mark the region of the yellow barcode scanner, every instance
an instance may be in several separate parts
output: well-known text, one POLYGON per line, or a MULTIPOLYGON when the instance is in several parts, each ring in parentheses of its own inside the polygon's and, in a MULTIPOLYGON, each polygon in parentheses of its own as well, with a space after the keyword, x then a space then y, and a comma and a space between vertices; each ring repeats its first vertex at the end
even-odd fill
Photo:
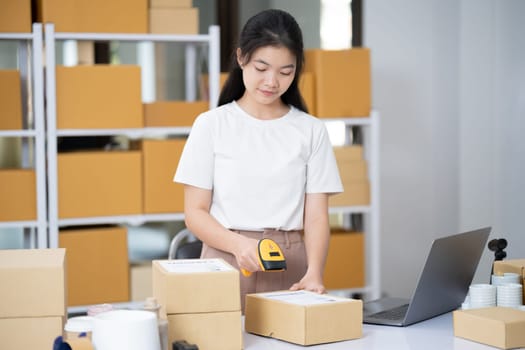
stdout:
MULTIPOLYGON (((263 272, 264 271, 282 271, 286 270, 286 261, 281 249, 277 243, 271 239, 267 238, 263 238, 258 243, 258 256, 259 264, 263 272)), ((248 277, 252 274, 249 270, 241 269, 244 276, 248 277)))

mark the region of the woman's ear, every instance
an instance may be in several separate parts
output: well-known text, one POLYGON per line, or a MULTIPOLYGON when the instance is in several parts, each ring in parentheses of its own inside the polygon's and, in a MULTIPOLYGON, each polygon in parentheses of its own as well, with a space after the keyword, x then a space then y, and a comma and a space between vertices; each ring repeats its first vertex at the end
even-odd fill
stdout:
POLYGON ((243 66, 242 53, 240 48, 237 48, 236 51, 236 55, 238 64, 241 68, 242 70, 243 66))

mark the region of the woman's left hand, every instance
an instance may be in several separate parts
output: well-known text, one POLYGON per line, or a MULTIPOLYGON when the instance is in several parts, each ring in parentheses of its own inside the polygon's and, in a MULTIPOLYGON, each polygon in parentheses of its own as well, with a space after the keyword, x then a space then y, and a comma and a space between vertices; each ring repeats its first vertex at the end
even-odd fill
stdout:
POLYGON ((298 282, 293 284, 289 289, 293 291, 298 290, 305 290, 314 292, 322 294, 326 293, 326 290, 322 282, 322 278, 319 276, 309 276, 308 273, 298 282))

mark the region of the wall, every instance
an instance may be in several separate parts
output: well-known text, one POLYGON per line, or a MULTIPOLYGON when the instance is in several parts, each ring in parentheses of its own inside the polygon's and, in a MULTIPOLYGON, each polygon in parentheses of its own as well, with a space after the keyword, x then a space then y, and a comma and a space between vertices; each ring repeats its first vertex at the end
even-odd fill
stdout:
MULTIPOLYGON (((433 0, 429 1, 407 0, 388 1, 366 0, 364 10, 364 44, 372 49, 373 85, 373 104, 381 113, 382 124, 381 155, 381 184, 382 288, 388 295, 410 296, 432 239, 436 237, 488 225, 494 226, 493 237, 506 236, 513 246, 508 249, 509 257, 524 257, 525 247, 520 228, 519 214, 524 213, 524 162, 520 160, 525 144, 519 133, 524 130, 525 81, 523 63, 525 50, 520 35, 525 27, 519 16, 524 13, 525 2, 488 0, 433 0)), ((475 281, 486 281, 490 272, 491 252, 485 250, 475 281)))

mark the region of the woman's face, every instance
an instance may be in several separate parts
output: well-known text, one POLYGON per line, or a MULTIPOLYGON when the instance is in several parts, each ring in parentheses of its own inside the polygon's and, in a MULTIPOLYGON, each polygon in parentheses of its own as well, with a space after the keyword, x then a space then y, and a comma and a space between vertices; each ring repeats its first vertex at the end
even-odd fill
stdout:
POLYGON ((251 57, 251 61, 245 62, 241 54, 240 50, 238 50, 238 62, 243 71, 243 79, 246 89, 245 96, 250 98, 251 101, 266 105, 281 104, 280 96, 285 93, 291 84, 294 78, 296 70, 296 58, 291 51, 284 47, 265 46, 255 50, 251 57))

